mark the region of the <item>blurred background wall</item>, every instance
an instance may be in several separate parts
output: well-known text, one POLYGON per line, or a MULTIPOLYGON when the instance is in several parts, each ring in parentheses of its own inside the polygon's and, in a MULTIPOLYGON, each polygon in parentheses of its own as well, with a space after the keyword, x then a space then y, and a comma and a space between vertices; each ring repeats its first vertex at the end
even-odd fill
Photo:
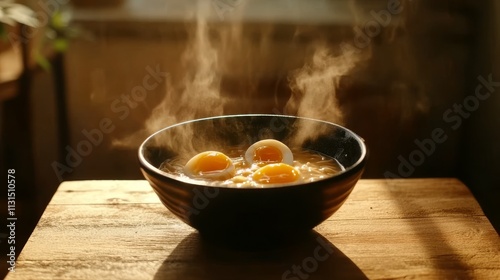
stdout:
POLYGON ((328 48, 335 57, 354 46, 354 53, 349 59, 357 62, 347 70, 334 77, 337 104, 331 110, 342 110, 342 123, 362 136, 370 148, 370 158, 364 178, 408 177, 458 177, 470 188, 497 229, 500 225, 498 211, 500 180, 498 160, 500 156, 500 100, 498 89, 500 57, 496 52, 500 37, 500 23, 494 15, 500 8, 496 1, 348 1, 247 1, 210 1, 206 27, 196 26, 196 1, 145 1, 123 0, 103 8, 101 2, 72 2, 71 25, 80 29, 79 35, 68 39, 68 47, 62 55, 50 56, 53 71, 33 70, 29 77, 29 102, 30 142, 21 134, 6 130, 8 99, 3 101, 3 157, 15 162, 2 161, 2 170, 15 166, 21 172, 32 164, 32 175, 26 174, 26 185, 20 187, 19 210, 27 221, 24 230, 27 237, 61 180, 141 179, 136 157, 137 146, 147 134, 145 124, 168 93, 172 95, 166 106, 179 115, 156 124, 162 126, 194 116, 242 113, 297 113, 285 105, 291 96, 290 75, 310 62, 319 46, 328 48), (179 96, 186 93, 186 73, 199 73, 195 52, 186 54, 186 49, 196 41, 196 28, 202 28, 206 39, 219 56, 220 97, 226 100, 223 110, 207 108, 201 113, 190 115, 184 113, 200 106, 190 102, 183 102, 179 96), (61 115, 57 102, 62 86, 68 115, 61 115), (30 144, 33 149, 28 158, 4 157, 25 149, 30 144), (61 124, 61 117, 67 121, 67 136, 60 138, 61 124), (439 131, 443 141, 429 143, 439 131), (476 93, 478 84, 482 86, 480 100, 476 93))

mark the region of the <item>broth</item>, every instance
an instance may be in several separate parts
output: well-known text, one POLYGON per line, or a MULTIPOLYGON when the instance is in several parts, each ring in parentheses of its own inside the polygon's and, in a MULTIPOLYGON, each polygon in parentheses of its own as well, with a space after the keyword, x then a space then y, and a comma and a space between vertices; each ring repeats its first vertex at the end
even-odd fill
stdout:
MULTIPOLYGON (((263 188, 269 185, 256 182, 252 179, 252 175, 260 168, 266 164, 260 163, 247 164, 244 157, 245 150, 236 148, 230 150, 225 153, 231 160, 235 168, 235 174, 231 178, 224 180, 216 180, 204 178, 198 178, 194 179, 188 176, 184 172, 184 167, 189 158, 179 156, 167 160, 162 163, 159 168, 162 171, 176 176, 182 179, 196 182, 211 186, 223 186, 239 188, 263 188)), ((300 181, 291 184, 297 184, 301 183, 312 182, 330 177, 344 170, 344 168, 337 160, 314 151, 302 149, 293 149, 293 167, 300 172, 300 181)))

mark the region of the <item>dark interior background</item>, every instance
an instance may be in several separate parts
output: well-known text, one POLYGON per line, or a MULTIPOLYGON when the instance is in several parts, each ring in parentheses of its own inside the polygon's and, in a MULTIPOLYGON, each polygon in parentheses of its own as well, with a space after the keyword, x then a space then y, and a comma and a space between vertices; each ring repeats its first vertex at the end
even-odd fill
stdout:
MULTIPOLYGON (((402 12, 392 15, 384 27, 379 21, 380 32, 374 26, 366 44, 353 27, 363 28, 377 20, 377 16, 395 2, 387 0, 273 1, 248 1, 241 16, 238 1, 216 0, 212 3, 234 6, 235 15, 225 18, 210 10, 206 37, 224 56, 220 80, 220 95, 229 100, 222 109, 223 114, 250 113, 296 113, 284 107, 291 94, 287 77, 307 62, 319 42, 336 51, 341 50, 342 44, 361 45, 356 48, 366 56, 357 66, 337 79, 337 102, 343 113, 343 124, 364 138, 370 150, 370 157, 364 178, 410 177, 457 177, 468 186, 495 227, 499 230, 500 166, 500 94, 500 55, 496 53, 500 40, 500 23, 495 15, 500 12, 500 4, 495 0, 397 1, 402 12), (417 152, 426 153, 417 142, 429 143, 433 136, 443 140, 432 144, 423 158, 418 158, 417 152), (238 26, 239 33, 223 44, 234 26, 238 26), (484 100, 475 97, 478 85, 483 85, 479 92, 484 100), (403 161, 409 161, 413 168, 401 167, 403 161)), ((136 157, 137 147, 147 132, 138 133, 169 90, 182 88, 183 76, 190 68, 183 63, 183 53, 191 42, 195 20, 185 15, 196 7, 196 1, 122 0, 103 3, 99 1, 72 1, 61 7, 71 13, 70 26, 79 29, 78 35, 67 39, 68 49, 61 53, 47 52, 51 70, 43 70, 32 61, 33 49, 44 31, 31 36, 15 55, 22 56, 24 47, 26 64, 17 80, 2 81, 1 118, 2 172, 15 167, 17 178, 16 212, 19 218, 18 239, 21 243, 27 239, 61 180, 142 179, 136 157), (135 87, 144 84, 144 76, 156 69, 168 74, 137 103, 130 97, 135 87), (96 137, 90 151, 72 166, 68 165, 69 149, 76 150, 89 135, 96 137), (60 178, 54 170, 56 161, 69 167, 60 178), (128 145, 114 145, 115 141, 125 139, 128 145), (102 139, 94 134, 97 128, 102 132, 102 139)), ((163 123, 219 113, 220 108, 193 115, 183 114, 187 110, 212 105, 183 103, 175 95, 168 105, 180 116, 163 123)), ((43 10, 36 1, 24 1, 37 11, 43 10)), ((0 231, 1 245, 5 245, 6 229, 0 231)), ((6 214, 6 197, 2 197, 2 213, 6 214)), ((0 64, 0 72, 10 67, 0 64)))

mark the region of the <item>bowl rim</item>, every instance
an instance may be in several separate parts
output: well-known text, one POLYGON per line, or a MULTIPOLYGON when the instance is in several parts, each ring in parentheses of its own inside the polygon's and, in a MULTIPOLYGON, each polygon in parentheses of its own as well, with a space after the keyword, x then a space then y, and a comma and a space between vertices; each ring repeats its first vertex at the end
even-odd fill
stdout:
POLYGON ((209 187, 247 190, 256 189, 269 189, 287 187, 300 186, 318 183, 322 181, 339 179, 349 175, 364 167, 368 154, 367 148, 364 139, 351 130, 341 125, 331 122, 313 118, 289 115, 277 114, 233 114, 231 115, 224 115, 201 118, 180 122, 160 129, 148 136, 141 144, 138 149, 138 156, 139 162, 143 167, 152 172, 157 176, 164 177, 182 183, 196 185, 202 187, 209 187), (164 131, 172 128, 196 122, 217 119, 230 118, 234 118, 236 117, 279 117, 301 119, 325 123, 347 131, 355 138, 360 145, 361 150, 361 154, 358 160, 351 166, 334 175, 312 182, 276 184, 271 184, 261 188, 239 188, 223 185, 212 185, 204 184, 197 180, 189 178, 181 178, 163 171, 152 165, 144 156, 145 145, 148 141, 164 131))

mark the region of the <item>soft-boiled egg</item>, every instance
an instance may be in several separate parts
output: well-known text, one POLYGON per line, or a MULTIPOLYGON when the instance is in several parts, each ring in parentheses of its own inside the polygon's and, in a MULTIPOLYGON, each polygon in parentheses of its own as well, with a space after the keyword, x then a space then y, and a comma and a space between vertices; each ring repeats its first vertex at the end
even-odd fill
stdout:
POLYGON ((184 167, 184 173, 188 176, 192 178, 205 179, 224 180, 233 177, 235 172, 235 168, 232 161, 228 156, 223 153, 215 151, 208 151, 197 154, 188 161, 184 167))
POLYGON ((290 149, 286 145, 281 142, 277 140, 271 139, 265 139, 267 140, 262 140, 255 143, 248 148, 245 153, 245 161, 250 165, 254 163, 260 164, 283 163, 290 165, 294 164, 293 163, 293 155, 290 149))
POLYGON ((290 165, 282 163, 275 163, 266 165, 258 169, 252 176, 253 181, 259 184, 279 184, 292 183, 297 182, 301 180, 301 174, 297 169, 290 165))

